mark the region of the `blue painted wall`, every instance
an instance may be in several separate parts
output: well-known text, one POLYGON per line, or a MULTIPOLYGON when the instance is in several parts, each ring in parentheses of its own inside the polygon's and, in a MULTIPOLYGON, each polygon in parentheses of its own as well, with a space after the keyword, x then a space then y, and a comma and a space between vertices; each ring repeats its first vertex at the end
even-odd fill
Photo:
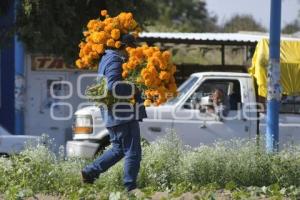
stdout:
MULTIPOLYGON (((15 119, 14 114, 15 116, 14 107, 14 76, 15 72, 14 65, 14 40, 13 36, 10 40, 5 40, 5 43, 1 43, 0 50, 0 82, 1 92, 0 96, 1 100, 0 111, 0 125, 2 126, 12 133, 14 133, 14 123, 15 119)), ((5 16, 0 16, 0 26, 1 34, 3 34, 3 30, 8 30, 12 26, 14 19, 14 1, 10 1, 9 9, 5 16)))

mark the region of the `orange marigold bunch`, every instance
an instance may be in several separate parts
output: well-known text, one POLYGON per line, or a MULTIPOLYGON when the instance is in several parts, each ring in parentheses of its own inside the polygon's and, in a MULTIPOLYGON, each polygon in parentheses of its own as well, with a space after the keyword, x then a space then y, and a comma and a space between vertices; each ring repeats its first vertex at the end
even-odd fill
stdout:
POLYGON ((93 19, 88 22, 87 26, 87 30, 83 32, 85 38, 79 45, 80 50, 79 55, 79 59, 76 60, 76 66, 79 68, 92 68, 97 66, 102 55, 106 49, 113 48, 121 48, 121 43, 120 39, 122 34, 126 34, 130 33, 137 37, 138 33, 140 30, 137 23, 134 19, 132 13, 128 12, 121 12, 118 16, 114 17, 109 16, 106 10, 101 10, 99 19, 93 19))
POLYGON ((171 97, 175 96, 177 93, 177 87, 175 81, 174 74, 176 71, 176 66, 172 64, 171 57, 171 53, 168 51, 162 51, 157 47, 151 47, 145 45, 135 48, 127 47, 128 56, 128 61, 122 65, 123 71, 122 75, 124 79, 130 81, 134 83, 144 92, 145 98, 145 106, 153 105, 159 105, 167 101, 171 97))

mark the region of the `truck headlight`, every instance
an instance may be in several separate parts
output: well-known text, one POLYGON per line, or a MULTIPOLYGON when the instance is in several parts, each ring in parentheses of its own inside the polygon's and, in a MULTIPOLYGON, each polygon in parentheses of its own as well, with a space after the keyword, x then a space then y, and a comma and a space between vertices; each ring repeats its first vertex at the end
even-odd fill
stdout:
POLYGON ((74 122, 73 129, 73 133, 76 134, 91 134, 93 131, 93 120, 91 115, 83 115, 79 116, 76 116, 74 122))

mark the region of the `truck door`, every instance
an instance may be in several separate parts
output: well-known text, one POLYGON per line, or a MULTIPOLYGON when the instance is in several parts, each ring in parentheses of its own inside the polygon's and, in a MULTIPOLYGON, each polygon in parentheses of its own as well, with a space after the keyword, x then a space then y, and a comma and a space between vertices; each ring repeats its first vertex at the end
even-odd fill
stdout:
POLYGON ((188 98, 185 102, 176 109, 174 117, 173 128, 186 145, 197 146, 201 143, 206 144, 210 144, 220 140, 227 140, 235 138, 249 138, 251 132, 250 121, 242 116, 242 106, 245 100, 243 93, 247 92, 247 87, 243 78, 230 78, 227 77, 223 78, 203 78, 203 80, 200 84, 188 98), (224 116, 219 116, 211 111, 212 105, 210 105, 210 98, 214 89, 218 89, 222 91, 224 95, 223 103, 225 108, 224 116))
MULTIPOLYGON (((290 96, 282 95, 280 110, 279 121, 279 148, 282 149, 285 147, 288 147, 292 145, 299 145, 300 143, 300 133, 299 135, 300 119, 299 115, 300 113, 300 96, 290 96)), ((265 136, 266 132, 266 122, 267 120, 266 111, 260 113, 260 125, 259 129, 262 136, 265 136)))
POLYGON ((181 98, 187 96, 191 91, 191 89, 196 88, 196 84, 200 80, 196 77, 191 76, 191 77, 184 82, 178 89, 179 95, 175 98, 172 99, 168 101, 165 105, 156 107, 148 107, 146 108, 147 114, 147 118, 143 119, 143 122, 140 123, 140 127, 142 136, 144 138, 148 141, 153 141, 163 136, 171 131, 174 115, 173 110, 174 112, 177 103, 180 102, 181 98))

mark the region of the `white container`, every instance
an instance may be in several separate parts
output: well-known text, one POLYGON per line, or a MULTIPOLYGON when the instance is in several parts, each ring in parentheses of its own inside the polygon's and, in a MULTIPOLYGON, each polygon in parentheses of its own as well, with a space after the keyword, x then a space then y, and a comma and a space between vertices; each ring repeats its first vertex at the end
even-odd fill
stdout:
POLYGON ((77 157, 90 158, 94 157, 94 156, 96 152, 99 147, 99 145, 100 144, 87 141, 68 141, 66 145, 66 151, 67 157, 77 157))

